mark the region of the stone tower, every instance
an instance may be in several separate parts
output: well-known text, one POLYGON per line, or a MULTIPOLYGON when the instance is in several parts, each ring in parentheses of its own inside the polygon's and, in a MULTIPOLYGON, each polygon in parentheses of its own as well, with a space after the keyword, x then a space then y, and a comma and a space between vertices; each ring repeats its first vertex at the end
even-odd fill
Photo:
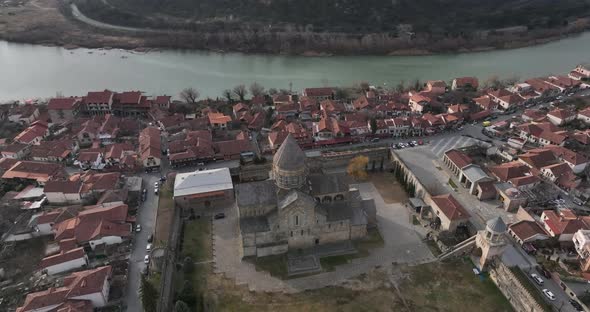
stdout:
POLYGON ((480 260, 480 269, 485 270, 486 263, 494 257, 501 255, 506 244, 504 235, 507 229, 506 225, 500 217, 495 218, 487 221, 485 230, 481 231, 478 231, 476 239, 476 246, 482 249, 482 254, 480 260))
POLYGON ((275 154, 273 159, 272 174, 276 184, 279 188, 287 190, 292 189, 299 189, 306 183, 307 177, 307 168, 305 163, 306 157, 305 153, 301 149, 291 134, 288 134, 285 140, 275 154))

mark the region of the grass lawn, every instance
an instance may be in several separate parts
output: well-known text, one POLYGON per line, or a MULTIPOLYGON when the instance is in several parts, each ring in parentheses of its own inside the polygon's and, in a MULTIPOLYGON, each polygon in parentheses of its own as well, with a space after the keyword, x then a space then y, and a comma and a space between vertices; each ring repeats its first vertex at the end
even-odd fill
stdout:
POLYGON ((182 249, 182 256, 183 260, 187 256, 192 258, 194 262, 207 261, 212 259, 211 238, 211 221, 203 219, 198 219, 185 222, 184 229, 184 237, 182 249))
POLYGON ((164 184, 159 192, 159 201, 156 222, 156 227, 154 236, 154 240, 156 243, 156 245, 161 244, 165 244, 169 238, 170 228, 172 224, 174 213, 174 202, 172 196, 172 192, 167 184, 164 184))
POLYGON ((250 262, 254 264, 257 271, 266 271, 272 276, 282 279, 288 279, 287 259, 287 255, 274 255, 258 258, 254 257, 250 257, 243 260, 250 262))
POLYGON ((396 180, 394 175, 388 172, 384 172, 382 173, 370 173, 368 177, 368 181, 372 183, 378 191, 383 199, 387 204, 404 202, 408 199, 408 195, 398 181, 396 180))
POLYGON ((247 291, 247 287, 240 287, 233 285, 231 281, 216 279, 210 287, 217 288, 217 311, 279 311, 283 312, 308 311, 326 312, 331 311, 409 311, 435 311, 463 311, 494 312, 513 311, 509 303, 489 278, 482 279, 472 273, 470 261, 459 261, 445 263, 434 263, 400 268, 407 276, 399 282, 399 288, 408 308, 404 306, 401 298, 393 288, 383 286, 383 282, 388 280, 384 270, 377 270, 363 275, 362 281, 377 284, 374 288, 363 290, 355 290, 339 287, 331 287, 294 294, 270 293, 259 293, 247 291))

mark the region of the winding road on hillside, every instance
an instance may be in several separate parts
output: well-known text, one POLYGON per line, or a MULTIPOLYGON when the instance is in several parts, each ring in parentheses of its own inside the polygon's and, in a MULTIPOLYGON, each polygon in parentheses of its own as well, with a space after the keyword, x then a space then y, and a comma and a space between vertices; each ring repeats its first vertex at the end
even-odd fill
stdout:
POLYGON ((145 28, 139 28, 122 26, 109 24, 98 21, 90 18, 83 14, 73 2, 70 6, 73 17, 79 21, 91 26, 104 29, 113 30, 125 31, 132 32, 137 32, 160 33, 165 33, 168 31, 162 30, 153 29, 145 28))

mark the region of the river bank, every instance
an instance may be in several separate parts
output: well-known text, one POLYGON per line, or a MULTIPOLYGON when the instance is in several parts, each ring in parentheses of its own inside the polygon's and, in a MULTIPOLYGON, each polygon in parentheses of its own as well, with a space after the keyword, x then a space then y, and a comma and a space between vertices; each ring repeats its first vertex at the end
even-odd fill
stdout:
POLYGON ((394 38, 386 38, 381 34, 369 34, 361 36, 353 36, 345 34, 313 34, 310 40, 320 42, 307 45, 296 43, 301 41, 301 33, 276 33, 254 37, 251 33, 200 33, 136 28, 106 24, 87 17, 74 6, 55 0, 30 0, 21 7, 7 7, 7 14, 0 14, 0 39, 13 42, 54 46, 62 46, 70 49, 79 47, 95 49, 109 47, 130 50, 171 49, 186 50, 201 50, 219 53, 237 52, 249 54, 292 55, 306 56, 365 55, 412 56, 441 54, 464 53, 521 48, 564 39, 582 32, 588 29, 588 22, 568 26, 559 29, 527 32, 527 35, 507 35, 492 37, 481 40, 459 42, 453 38, 433 42, 421 40, 405 41, 394 38))

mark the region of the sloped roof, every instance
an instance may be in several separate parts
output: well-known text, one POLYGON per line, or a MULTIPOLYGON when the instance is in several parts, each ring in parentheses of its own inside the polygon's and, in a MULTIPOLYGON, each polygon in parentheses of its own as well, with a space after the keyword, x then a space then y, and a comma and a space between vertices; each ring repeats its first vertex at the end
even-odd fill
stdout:
POLYGON ((499 217, 498 217, 491 219, 486 222, 486 228, 494 232, 499 233, 504 233, 507 229, 507 227, 503 220, 499 217))
POLYGON ((473 163, 473 160, 467 155, 461 151, 460 151, 456 149, 451 149, 453 150, 446 151, 445 154, 449 160, 455 164, 460 170, 468 165, 473 163))
POLYGON ((306 156, 293 137, 293 136, 289 133, 283 143, 280 147, 275 154, 273 158, 273 165, 281 170, 292 171, 296 171, 301 169, 305 167, 306 156))
POLYGON ((470 213, 450 194, 442 195, 432 196, 432 200, 449 220, 453 220, 466 219, 470 218, 470 213))
POLYGON ((233 189, 233 184, 229 170, 227 167, 223 168, 183 173, 179 173, 176 175, 174 187, 174 197, 184 196, 196 194, 227 190, 233 189))

